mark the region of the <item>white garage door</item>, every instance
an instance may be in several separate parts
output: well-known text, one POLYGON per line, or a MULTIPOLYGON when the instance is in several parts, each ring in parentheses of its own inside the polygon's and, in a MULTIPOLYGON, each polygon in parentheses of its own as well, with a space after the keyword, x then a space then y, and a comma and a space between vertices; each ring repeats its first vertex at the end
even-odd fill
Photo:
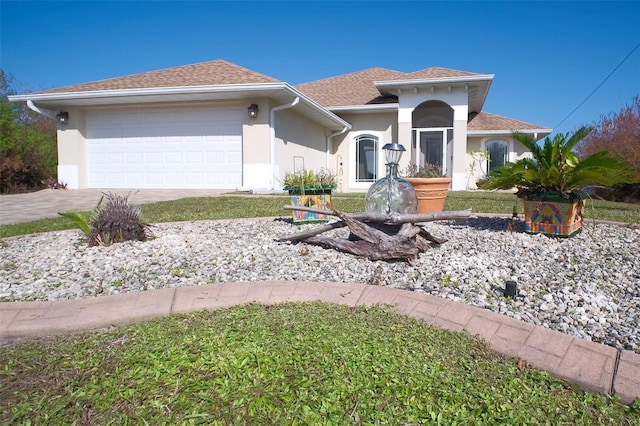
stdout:
POLYGON ((87 118, 89 188, 190 188, 233 189, 242 185, 242 109, 202 108, 187 109, 171 109, 89 112, 87 118))

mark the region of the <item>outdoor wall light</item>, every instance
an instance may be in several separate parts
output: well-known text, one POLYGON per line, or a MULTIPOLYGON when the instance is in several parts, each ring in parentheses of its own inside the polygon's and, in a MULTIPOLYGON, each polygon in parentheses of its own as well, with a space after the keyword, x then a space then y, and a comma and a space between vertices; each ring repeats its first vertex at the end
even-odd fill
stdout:
POLYGON ((248 108, 248 114, 249 118, 254 119, 257 117, 259 109, 257 104, 251 104, 248 108))
POLYGON ((62 111, 56 115, 56 120, 57 118, 58 123, 63 124, 67 124, 69 119, 69 113, 65 111, 62 111))

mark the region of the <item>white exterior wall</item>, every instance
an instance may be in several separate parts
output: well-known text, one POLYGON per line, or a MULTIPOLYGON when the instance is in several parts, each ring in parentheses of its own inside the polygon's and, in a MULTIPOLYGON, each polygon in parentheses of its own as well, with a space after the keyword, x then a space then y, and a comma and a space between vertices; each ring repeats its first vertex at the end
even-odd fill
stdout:
POLYGON ((276 178, 274 189, 282 189, 285 172, 297 172, 303 169, 317 171, 327 168, 327 130, 322 126, 297 113, 294 108, 290 108, 275 112, 275 156, 276 160, 274 170, 276 178))
POLYGON ((273 106, 267 98, 261 98, 257 99, 250 99, 244 102, 245 108, 254 103, 258 105, 259 109, 256 119, 249 119, 247 114, 244 115, 244 122, 242 127, 243 159, 243 185, 240 189, 244 190, 261 189, 268 189, 273 178, 272 174, 271 155, 271 144, 270 111, 273 106))
POLYGON ((79 189, 88 187, 88 170, 87 166, 88 160, 86 138, 86 115, 84 111, 73 109, 68 109, 69 115, 69 122, 64 125, 58 124, 57 136, 58 152, 58 180, 62 183, 66 183, 68 189, 79 189))
POLYGON ((467 182, 466 189, 477 189, 476 182, 485 176, 486 164, 483 155, 483 148, 481 145, 481 138, 477 137, 469 137, 467 147, 466 164, 467 182))
MULTIPOLYGON (((397 141, 398 135, 397 124, 397 116, 396 112, 386 113, 348 114, 339 114, 343 119, 352 125, 352 130, 334 138, 332 142, 333 157, 331 161, 338 180, 338 190, 342 192, 366 192, 372 183, 355 183, 355 138, 360 135, 369 134, 378 137, 380 149, 386 143, 397 141)), ((377 169, 379 177, 383 177, 386 171, 384 156, 383 152, 379 149, 377 169)), ((408 163, 407 154, 402 158, 408 163)))
POLYGON ((452 160, 452 176, 451 190, 462 190, 466 189, 467 182, 467 178, 465 170, 466 164, 467 139, 468 105, 457 105, 453 106, 454 110, 454 134, 452 160))
POLYGON ((502 133, 500 134, 469 137, 467 147, 467 160, 466 164, 467 180, 467 189, 477 189, 476 181, 486 177, 487 165, 487 158, 482 154, 486 152, 486 142, 498 139, 508 142, 508 162, 516 162, 521 159, 527 157, 531 157, 531 154, 526 147, 509 135, 502 133))

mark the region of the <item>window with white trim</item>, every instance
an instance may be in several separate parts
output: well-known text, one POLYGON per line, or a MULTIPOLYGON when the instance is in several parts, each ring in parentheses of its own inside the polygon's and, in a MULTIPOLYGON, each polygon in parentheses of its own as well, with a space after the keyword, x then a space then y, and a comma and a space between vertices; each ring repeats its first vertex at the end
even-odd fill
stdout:
POLYGON ((378 179, 378 137, 368 134, 363 134, 355 138, 355 181, 359 183, 374 182, 378 179))
POLYGON ((502 167, 508 161, 509 155, 509 144, 506 140, 498 139, 493 139, 485 142, 485 151, 487 154, 487 173, 491 172, 495 169, 502 167))

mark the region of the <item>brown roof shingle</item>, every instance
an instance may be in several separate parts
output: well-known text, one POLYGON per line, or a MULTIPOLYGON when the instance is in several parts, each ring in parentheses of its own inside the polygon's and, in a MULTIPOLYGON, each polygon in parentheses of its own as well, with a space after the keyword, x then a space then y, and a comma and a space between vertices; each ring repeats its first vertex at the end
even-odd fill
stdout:
POLYGON ((220 59, 216 60, 160 70, 74 85, 53 89, 37 93, 58 93, 91 91, 170 87, 191 86, 273 83, 281 81, 220 59))
POLYGON ((548 129, 537 125, 485 112, 478 113, 473 113, 469 115, 468 128, 469 131, 489 131, 506 130, 510 131, 529 130, 533 130, 537 129, 544 130, 548 130, 548 129))
POLYGON ((432 67, 410 73, 405 75, 405 79, 430 79, 445 78, 464 77, 475 76, 480 74, 475 73, 451 69, 438 67, 432 67))
POLYGON ((307 96, 324 106, 336 106, 363 105, 375 103, 380 103, 381 94, 375 86, 373 81, 392 80, 404 78, 405 73, 388 69, 376 67, 348 74, 328 78, 298 85, 294 87, 307 96))
POLYGON ((410 73, 406 73, 377 67, 356 72, 297 85, 296 88, 325 107, 330 107, 387 103, 397 103, 397 96, 382 96, 376 87, 373 82, 380 81, 414 80, 435 78, 462 77, 474 76, 480 74, 437 67, 432 67, 410 73))

